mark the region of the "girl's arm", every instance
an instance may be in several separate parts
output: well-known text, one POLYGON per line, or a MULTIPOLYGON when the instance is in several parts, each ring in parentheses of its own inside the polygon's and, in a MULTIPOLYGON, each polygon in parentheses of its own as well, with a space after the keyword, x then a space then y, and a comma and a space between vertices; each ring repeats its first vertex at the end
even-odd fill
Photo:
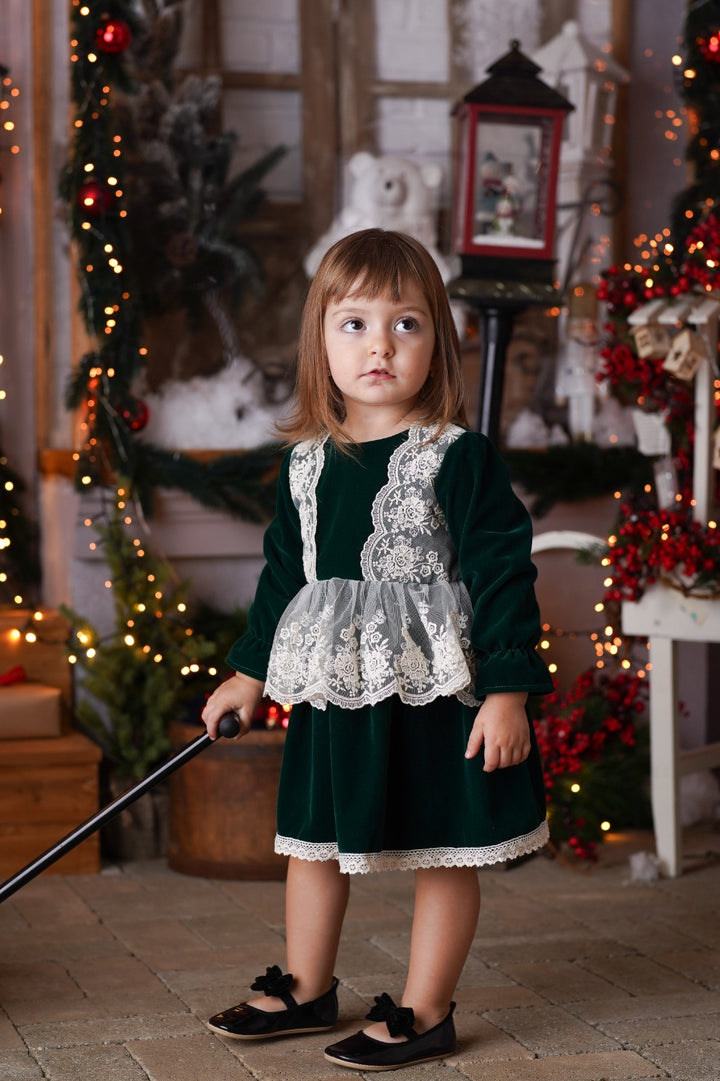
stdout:
MULTIPOLYGON (((515 692, 548 693, 554 688, 546 667, 536 650, 540 634, 540 618, 534 590, 536 571, 531 559, 532 524, 527 511, 512 489, 507 468, 498 452, 486 437, 476 432, 464 432, 447 450, 435 483, 435 490, 457 553, 459 575, 468 590, 473 608, 473 618, 469 636, 474 650, 476 669, 474 692, 478 698, 489 698, 515 692)), ((488 711, 494 716, 498 705, 492 705, 488 711)))
POLYGON ((288 603, 305 584, 302 557, 302 541, 299 518, 289 490, 289 469, 290 451, 282 461, 279 475, 276 514, 266 531, 264 539, 265 565, 260 576, 254 600, 248 615, 248 631, 232 645, 227 661, 236 674, 219 686, 209 698, 201 715, 211 737, 216 738, 218 725, 222 715, 232 710, 237 713, 241 726, 240 738, 248 731, 254 714, 263 696, 266 672, 276 626, 288 603))
POLYGON ((489 694, 477 714, 468 742, 465 757, 473 758, 484 748, 484 772, 519 764, 526 759, 530 751, 530 738, 525 706, 527 694, 523 691, 489 694))

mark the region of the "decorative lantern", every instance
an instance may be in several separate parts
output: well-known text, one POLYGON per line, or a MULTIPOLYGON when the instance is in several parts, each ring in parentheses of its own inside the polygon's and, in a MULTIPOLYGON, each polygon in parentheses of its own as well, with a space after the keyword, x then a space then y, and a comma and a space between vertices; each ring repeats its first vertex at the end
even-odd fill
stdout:
POLYGON ((671 346, 671 339, 668 329, 662 324, 655 322, 633 327, 631 331, 635 340, 635 347, 640 358, 663 358, 667 356, 671 346))
POLYGON ((463 278, 506 279, 535 282, 553 282, 557 175, 563 120, 574 106, 562 95, 536 77, 541 68, 520 52, 518 41, 511 42, 511 51, 489 67, 490 77, 467 94, 455 109, 458 125, 456 190, 452 248, 461 256, 463 278))
POLYGON ((678 333, 673 340, 670 350, 664 361, 663 368, 682 380, 688 381, 692 380, 701 364, 707 355, 702 337, 696 332, 686 328, 678 333))

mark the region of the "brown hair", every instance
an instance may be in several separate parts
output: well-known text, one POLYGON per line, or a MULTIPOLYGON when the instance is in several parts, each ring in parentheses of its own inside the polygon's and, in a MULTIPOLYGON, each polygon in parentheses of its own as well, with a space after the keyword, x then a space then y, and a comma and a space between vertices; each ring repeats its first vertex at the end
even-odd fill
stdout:
POLYGON ((466 427, 459 341, 442 278, 433 257, 417 240, 403 233, 373 228, 354 233, 336 242, 324 256, 308 292, 300 329, 294 408, 291 414, 275 426, 289 443, 328 434, 339 444, 344 441, 341 428, 345 413, 342 397, 330 375, 323 330, 325 313, 329 303, 339 301, 352 290, 367 299, 388 295, 398 302, 405 282, 412 282, 420 289, 428 303, 435 331, 434 365, 420 397, 424 423, 437 426, 438 435, 448 423, 455 422, 466 427))

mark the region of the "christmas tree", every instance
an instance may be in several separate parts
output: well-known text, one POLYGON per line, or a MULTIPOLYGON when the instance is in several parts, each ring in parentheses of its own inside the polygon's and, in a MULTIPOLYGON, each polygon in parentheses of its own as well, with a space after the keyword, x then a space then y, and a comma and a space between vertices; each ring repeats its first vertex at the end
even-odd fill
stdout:
POLYGON ((150 314, 181 307, 196 319, 209 310, 231 350, 227 305, 236 303, 245 286, 261 284, 261 267, 239 232, 242 220, 255 211, 261 199, 260 181, 282 153, 279 148, 233 179, 229 173, 234 135, 214 132, 219 92, 218 80, 191 76, 178 84, 173 71, 182 23, 181 1, 146 3, 143 18, 132 0, 73 2, 71 46, 74 139, 61 185, 77 254, 81 315, 96 346, 80 360, 67 394, 68 407, 83 410, 83 445, 78 454, 77 483, 82 489, 101 483, 121 471, 149 513, 155 486, 184 489, 201 502, 253 520, 264 520, 272 510, 277 447, 268 446, 204 464, 136 438, 148 421, 147 407, 134 389, 147 361, 143 324, 150 314))

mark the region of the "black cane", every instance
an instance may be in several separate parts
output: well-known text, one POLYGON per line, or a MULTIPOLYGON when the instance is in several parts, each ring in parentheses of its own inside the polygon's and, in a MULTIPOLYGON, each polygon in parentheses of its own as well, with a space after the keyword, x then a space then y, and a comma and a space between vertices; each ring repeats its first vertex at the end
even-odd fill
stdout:
MULTIPOLYGON (((198 754, 214 742, 206 732, 186 745, 150 774, 71 832, 9 879, 0 885, 0 904, 96 831, 142 795, 198 754)), ((219 735, 225 738, 233 738, 241 729, 236 715, 231 712, 221 718, 218 730, 219 735)))

